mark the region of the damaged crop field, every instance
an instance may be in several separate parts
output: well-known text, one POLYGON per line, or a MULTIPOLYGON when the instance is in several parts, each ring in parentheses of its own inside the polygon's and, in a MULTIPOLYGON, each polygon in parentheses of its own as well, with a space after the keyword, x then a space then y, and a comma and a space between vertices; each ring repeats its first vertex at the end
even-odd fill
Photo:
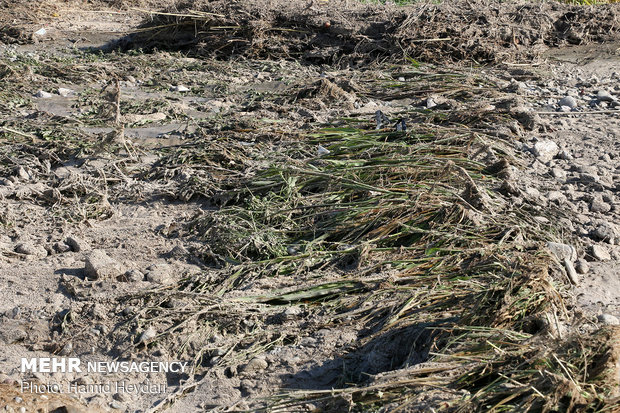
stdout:
POLYGON ((620 410, 620 198, 616 200, 620 176, 620 8, 619 4, 571 5, 555 1, 515 2, 454 1, 387 4, 347 0, 250 2, 228 1, 42 1, 35 6, 18 0, 0 0, 0 346, 0 407, 13 412, 193 412, 471 412, 615 412, 620 410), (85 366, 122 362, 184 366, 180 369, 52 371, 25 369, 23 359, 77 359, 85 366))

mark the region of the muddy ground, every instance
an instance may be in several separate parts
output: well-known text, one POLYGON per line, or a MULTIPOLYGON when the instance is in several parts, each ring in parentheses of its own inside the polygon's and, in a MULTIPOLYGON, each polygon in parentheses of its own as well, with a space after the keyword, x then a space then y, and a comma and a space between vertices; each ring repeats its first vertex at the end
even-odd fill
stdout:
MULTIPOLYGON (((335 11, 310 2, 302 23, 276 7, 260 14, 261 27, 249 13, 252 5, 224 2, 175 6, 173 16, 131 11, 129 3, 41 3, 28 21, 4 19, 0 48, 0 341, 1 403, 7 411, 404 411, 527 410, 583 410, 618 406, 620 295, 620 202, 618 198, 620 167, 620 43, 614 33, 618 7, 603 6, 569 18, 576 8, 545 3, 518 9, 551 29, 525 45, 493 42, 419 48, 418 37, 446 39, 447 33, 406 32, 412 13, 390 6, 371 15, 392 22, 377 32, 358 32, 373 9, 335 11), (187 361, 184 373, 21 373, 21 357, 78 357, 83 361, 187 361), (374 158, 390 163, 414 158, 401 175, 363 182, 364 171, 337 173, 347 161, 353 169, 374 158), (436 206, 449 225, 420 226, 425 244, 418 252, 418 237, 407 235, 414 222, 436 206), (156 386, 150 392, 103 391, 87 386, 120 381, 156 386), (191 14, 197 36, 190 43, 163 50, 165 39, 187 41, 183 14, 191 14), (534 378, 518 374, 520 366, 537 357, 553 360, 534 378), (320 31, 325 37, 313 43, 295 33, 289 44, 281 33, 290 27, 320 31), (129 33, 162 24, 163 15, 176 31, 129 33), (366 210, 340 226, 331 219, 356 208, 366 210), (558 36, 558 21, 569 21, 582 30, 558 36), (412 45, 405 58, 394 59, 393 42, 412 45), (388 203, 393 223, 381 224, 379 211, 388 203), (389 201, 415 181, 410 197, 389 201), (48 386, 45 392, 24 391, 23 384, 48 386), (376 127, 376 114, 380 109, 391 120, 376 127), (393 128, 396 119, 406 120, 406 134, 393 128), (508 376, 499 390, 487 383, 508 376), (264 34, 277 25, 277 39, 264 34), (450 242, 462 236, 471 243, 450 242)), ((443 13, 436 5, 416 9, 425 18, 443 13)), ((490 5, 475 15, 497 16, 499 8, 490 5)), ((505 32, 477 33, 468 36, 489 40, 505 32)), ((143 3, 136 7, 165 9, 165 5, 143 3)), ((3 4, 15 13, 19 1, 3 4)))

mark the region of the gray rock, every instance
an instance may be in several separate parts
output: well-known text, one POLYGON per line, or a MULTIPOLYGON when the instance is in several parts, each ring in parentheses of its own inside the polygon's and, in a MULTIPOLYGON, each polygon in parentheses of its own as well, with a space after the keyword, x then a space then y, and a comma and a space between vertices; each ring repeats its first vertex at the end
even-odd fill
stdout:
POLYGON ((46 250, 43 246, 34 244, 29 242, 23 242, 25 243, 20 243, 16 245, 14 251, 18 253, 39 258, 44 258, 48 255, 46 250))
POLYGON ((437 106, 437 104, 433 98, 431 97, 430 97, 426 99, 425 105, 427 109, 431 109, 437 106))
POLYGON ((57 91, 60 96, 65 97, 73 96, 75 95, 75 91, 71 89, 60 87, 57 91))
POLYGON ((53 249, 58 253, 65 253, 71 251, 71 247, 65 243, 63 242, 57 242, 53 244, 53 249))
POLYGON ((570 109, 574 109, 578 107, 576 100, 571 96, 567 96, 559 100, 558 104, 560 107, 565 106, 569 107, 570 109))
POLYGON ((599 90, 597 93, 597 99, 600 101, 612 102, 616 100, 610 93, 604 90, 599 90))
POLYGON ((124 408, 123 404, 116 400, 114 400, 110 403, 110 407, 113 409, 118 410, 124 409, 124 408))
POLYGON ((595 173, 580 173, 579 176, 580 181, 588 183, 595 183, 600 181, 600 180, 599 176, 595 173))
POLYGON ((618 325, 620 324, 620 320, 615 316, 610 314, 602 314, 597 317, 599 322, 606 325, 618 325))
POLYGON ((618 236, 618 232, 614 224, 607 222, 602 222, 597 225, 593 231, 591 231, 590 236, 596 240, 603 241, 609 243, 614 243, 618 236))
POLYGON ((65 243, 71 247, 72 251, 77 252, 83 251, 87 251, 91 249, 90 245, 85 241, 79 237, 72 235, 71 235, 66 238, 65 243))
POLYGON ((151 266, 147 268, 146 279, 150 282, 161 284, 169 284, 173 282, 172 272, 172 268, 168 264, 164 263, 158 263, 151 266))
POLYGON ((551 242, 547 242, 547 247, 557 259, 561 262, 566 258, 572 262, 576 260, 577 256, 576 249, 572 246, 567 244, 561 243, 551 242))
POLYGON ((124 279, 127 281, 133 282, 144 281, 144 275, 141 271, 134 269, 127 271, 124 275, 124 279))
POLYGON ((531 187, 526 187, 525 189, 525 193, 528 198, 534 200, 540 198, 540 193, 537 188, 531 187))
POLYGON ((573 155, 568 150, 564 149, 559 152, 558 157, 560 159, 567 160, 571 160, 573 159, 573 155))
POLYGON ((170 90, 175 92, 179 92, 183 93, 185 92, 189 92, 190 90, 191 89, 186 86, 182 85, 178 85, 174 86, 171 86, 170 90))
POLYGON ((597 212, 606 213, 610 211, 611 209, 611 205, 603 201, 602 197, 598 196, 597 196, 591 201, 590 206, 590 211, 593 212, 597 212))
POLYGON ((611 260, 611 258, 610 254, 606 248, 602 246, 598 245, 592 245, 590 248, 590 254, 596 259, 600 261, 607 261, 611 260))
POLYGON ((577 273, 582 274, 587 274, 589 271, 589 266, 586 260, 582 259, 578 259, 576 263, 576 269, 577 273))
POLYGON ((53 97, 53 94, 48 92, 42 91, 44 90, 40 90, 34 95, 37 99, 38 98, 48 99, 53 97))
POLYGON ((255 357, 246 364, 243 368, 243 372, 246 373, 256 372, 264 370, 268 367, 268 362, 262 357, 255 357))
POLYGON ((567 172, 560 168, 552 168, 551 171, 551 175, 555 178, 560 182, 565 183, 567 179, 567 172))
POLYGON ((540 162, 545 163, 550 161, 559 153, 559 149, 558 145, 554 142, 550 140, 540 140, 533 145, 532 150, 533 154, 537 157, 540 162))
POLYGON ((93 280, 107 278, 116 278, 124 272, 120 263, 110 257, 102 250, 96 249, 89 253, 85 260, 85 273, 86 277, 93 280))
POLYGON ((557 202, 558 204, 562 204, 566 202, 567 198, 562 192, 558 191, 550 191, 547 195, 547 199, 551 202, 557 202))

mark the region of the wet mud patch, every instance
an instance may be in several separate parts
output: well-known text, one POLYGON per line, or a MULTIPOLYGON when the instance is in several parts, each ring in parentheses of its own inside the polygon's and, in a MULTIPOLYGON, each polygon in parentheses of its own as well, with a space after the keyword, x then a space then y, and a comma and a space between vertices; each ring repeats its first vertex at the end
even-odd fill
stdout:
POLYGON ((594 8, 572 6, 553 1, 496 3, 466 1, 416 4, 402 7, 366 4, 348 1, 331 1, 302 8, 289 2, 192 1, 179 3, 160 14, 154 12, 142 26, 141 31, 125 39, 127 46, 145 48, 181 48, 203 56, 226 58, 242 55, 254 58, 296 59, 312 63, 359 63, 377 60, 403 60, 405 56, 431 62, 468 60, 483 63, 511 62, 537 59, 544 50, 550 47, 606 41, 617 37, 620 30, 620 15, 617 5, 604 5, 594 8))

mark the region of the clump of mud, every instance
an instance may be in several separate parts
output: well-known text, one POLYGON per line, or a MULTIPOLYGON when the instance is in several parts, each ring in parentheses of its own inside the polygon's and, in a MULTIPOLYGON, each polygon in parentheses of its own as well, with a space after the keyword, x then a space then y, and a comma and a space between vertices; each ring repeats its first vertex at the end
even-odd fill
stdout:
POLYGON ((310 63, 366 62, 370 60, 402 59, 404 55, 425 61, 470 60, 482 63, 536 59, 544 49, 570 44, 583 44, 617 38, 620 32, 620 13, 617 5, 602 5, 595 8, 566 5, 554 1, 532 2, 504 2, 460 1, 436 4, 422 3, 406 6, 368 4, 347 0, 299 3, 282 0, 253 2, 189 0, 166 9, 166 14, 152 14, 142 27, 144 31, 127 39, 130 47, 189 48, 198 54, 223 58, 241 55, 254 58, 302 59, 310 63))

